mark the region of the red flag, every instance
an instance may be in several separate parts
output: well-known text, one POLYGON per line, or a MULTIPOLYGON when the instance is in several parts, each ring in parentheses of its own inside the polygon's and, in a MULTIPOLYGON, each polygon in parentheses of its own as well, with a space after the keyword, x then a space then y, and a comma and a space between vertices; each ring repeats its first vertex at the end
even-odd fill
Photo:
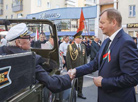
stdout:
POLYGON ((83 10, 81 8, 81 13, 80 18, 79 27, 77 31, 77 32, 82 31, 83 31, 84 27, 84 21, 85 19, 83 14, 83 10))
POLYGON ((37 27, 36 30, 35 40, 36 42, 39 38, 39 33, 37 27))

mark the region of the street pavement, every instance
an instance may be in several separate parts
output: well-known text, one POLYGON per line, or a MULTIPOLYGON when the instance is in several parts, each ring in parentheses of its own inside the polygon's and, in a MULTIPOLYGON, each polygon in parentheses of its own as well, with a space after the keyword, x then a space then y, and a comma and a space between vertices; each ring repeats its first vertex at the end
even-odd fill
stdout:
MULTIPOLYGON (((88 98, 86 99, 77 98, 77 102, 97 102, 97 88, 94 84, 92 80, 92 76, 97 76, 97 72, 94 72, 96 73, 85 75, 84 77, 83 90, 84 97, 85 96, 88 98)), ((136 94, 136 97, 138 101, 138 94, 136 94)))

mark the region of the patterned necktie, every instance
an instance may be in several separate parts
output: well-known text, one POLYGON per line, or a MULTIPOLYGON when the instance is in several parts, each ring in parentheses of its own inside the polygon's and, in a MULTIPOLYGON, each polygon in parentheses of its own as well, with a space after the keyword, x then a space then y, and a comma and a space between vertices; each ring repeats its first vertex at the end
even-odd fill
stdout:
POLYGON ((103 55, 107 53, 109 45, 111 41, 108 37, 107 40, 107 42, 105 46, 103 51, 103 55))
MULTIPOLYGON (((108 52, 108 47, 111 41, 108 37, 107 40, 107 42, 105 46, 103 51, 101 59, 102 58, 104 57, 102 56, 108 52)), ((101 63, 105 61, 101 60, 101 63)))

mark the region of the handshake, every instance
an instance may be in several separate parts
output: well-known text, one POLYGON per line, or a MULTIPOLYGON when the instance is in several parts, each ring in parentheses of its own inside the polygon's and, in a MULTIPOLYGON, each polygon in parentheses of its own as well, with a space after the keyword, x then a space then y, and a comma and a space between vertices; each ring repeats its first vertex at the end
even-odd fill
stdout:
POLYGON ((68 72, 67 72, 70 77, 71 81, 72 80, 75 78, 76 74, 76 69, 75 68, 73 69, 68 70, 68 72))
MULTIPOLYGON (((103 77, 101 76, 97 76, 99 77, 92 77, 94 84, 98 87, 102 87, 102 81, 103 77)), ((75 68, 73 69, 68 70, 67 74, 69 75, 71 80, 73 80, 75 78, 76 74, 76 69, 75 68)))

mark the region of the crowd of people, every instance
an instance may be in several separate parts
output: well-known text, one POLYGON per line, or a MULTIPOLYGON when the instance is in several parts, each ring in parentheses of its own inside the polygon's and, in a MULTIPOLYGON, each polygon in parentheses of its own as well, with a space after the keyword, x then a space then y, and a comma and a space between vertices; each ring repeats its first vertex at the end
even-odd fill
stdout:
MULTIPOLYGON (((93 80, 94 84, 98 87, 98 102, 136 102, 134 86, 136 86, 138 82, 138 55, 137 42, 137 38, 132 38, 126 33, 124 31, 121 26, 122 24, 122 19, 121 14, 117 10, 113 9, 105 9, 100 15, 100 24, 99 26, 104 34, 108 36, 101 44, 101 40, 95 36, 92 40, 87 37, 82 38, 82 30, 73 35, 74 40, 70 40, 68 35, 63 37, 63 42, 59 41, 59 55, 61 59, 62 67, 68 71, 66 75, 59 76, 57 75, 53 76, 49 76, 45 70, 43 69, 41 65, 37 64, 36 67, 36 80, 45 85, 49 89, 54 92, 58 92, 66 89, 71 87, 71 82, 74 78, 78 78, 78 87, 76 87, 78 93, 78 97, 83 98, 81 99, 86 99, 82 92, 83 82, 83 76, 90 73, 94 72, 98 70, 98 77, 94 77, 93 80), (86 58, 90 56, 90 60, 88 63, 86 58)), ((38 41, 30 40, 30 36, 26 33, 25 33, 27 29, 26 24, 18 24, 10 29, 6 37, 8 41, 8 46, 0 47, 0 54, 10 54, 24 52, 29 51, 30 47, 46 49, 52 49, 54 45, 52 36, 47 41, 45 34, 41 33, 38 41), (13 34, 14 30, 18 29, 21 28, 17 32, 13 34), (19 35, 23 35, 22 37, 19 35)), ((42 57, 36 54, 36 62, 42 57)), ((137 36, 138 38, 138 33, 137 36)))

